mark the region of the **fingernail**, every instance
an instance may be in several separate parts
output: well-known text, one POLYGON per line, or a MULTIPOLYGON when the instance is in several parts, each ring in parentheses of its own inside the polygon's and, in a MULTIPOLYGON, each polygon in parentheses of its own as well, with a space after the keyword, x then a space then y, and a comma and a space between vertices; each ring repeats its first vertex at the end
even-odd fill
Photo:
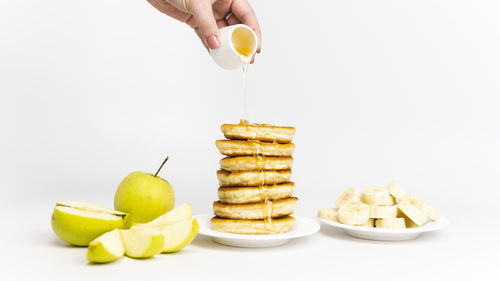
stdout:
POLYGON ((219 46, 219 41, 216 35, 209 35, 211 36, 207 37, 207 44, 209 45, 210 49, 217 49, 219 46))

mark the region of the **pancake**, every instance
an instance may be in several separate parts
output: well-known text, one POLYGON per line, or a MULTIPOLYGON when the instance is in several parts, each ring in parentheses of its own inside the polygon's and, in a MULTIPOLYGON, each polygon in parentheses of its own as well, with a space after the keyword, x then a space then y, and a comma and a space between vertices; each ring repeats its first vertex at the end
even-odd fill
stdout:
POLYGON ((265 201, 266 197, 270 200, 275 200, 284 199, 290 197, 293 193, 295 189, 295 185, 293 182, 281 183, 283 184, 268 185, 253 187, 220 187, 218 190, 218 198, 221 203, 230 204, 241 204, 263 202, 265 201))
POLYGON ((252 156, 256 155, 271 156, 292 156, 295 146, 293 143, 281 144, 274 142, 263 142, 256 140, 250 140, 246 141, 238 140, 217 140, 216 145, 219 150, 221 154, 228 156, 252 156))
POLYGON ((274 184, 288 182, 291 176, 291 170, 263 170, 241 171, 232 171, 218 170, 217 175, 219 182, 220 187, 241 186, 254 186, 274 184))
POLYGON ((227 139, 248 140, 257 140, 273 142, 284 143, 290 143, 295 133, 295 127, 285 127, 275 126, 264 124, 248 124, 248 121, 243 121, 238 124, 223 124, 221 127, 222 132, 227 139))
POLYGON ((288 216, 273 219, 269 222, 267 219, 263 220, 248 220, 232 219, 228 219, 217 217, 212 217, 211 222, 212 228, 217 231, 240 234, 274 234, 286 232, 290 230, 295 224, 295 218, 288 216))
POLYGON ((257 170, 274 170, 291 169, 293 161, 293 157, 280 157, 258 156, 241 156, 239 157, 226 157, 220 160, 220 165, 222 169, 229 171, 257 170))
POLYGON ((294 197, 290 197, 290 198, 260 203, 240 204, 226 204, 216 201, 213 204, 214 214, 219 217, 223 218, 238 219, 266 219, 270 217, 274 218, 289 215, 294 212, 298 198, 294 197))

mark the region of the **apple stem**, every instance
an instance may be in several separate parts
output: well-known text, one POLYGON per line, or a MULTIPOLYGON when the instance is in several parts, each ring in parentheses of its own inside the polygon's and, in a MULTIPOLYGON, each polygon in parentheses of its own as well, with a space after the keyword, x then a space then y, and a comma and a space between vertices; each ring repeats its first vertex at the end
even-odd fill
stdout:
POLYGON ((154 177, 157 177, 158 174, 162 168, 169 158, 169 156, 166 156, 165 160, 163 161, 161 165, 157 171, 154 175, 154 177))

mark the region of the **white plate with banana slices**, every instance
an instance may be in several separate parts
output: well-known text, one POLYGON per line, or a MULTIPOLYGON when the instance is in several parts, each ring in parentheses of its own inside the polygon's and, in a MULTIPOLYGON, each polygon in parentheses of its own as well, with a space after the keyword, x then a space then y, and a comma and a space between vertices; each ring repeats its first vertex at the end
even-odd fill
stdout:
POLYGON ((210 221, 214 214, 201 214, 201 215, 194 216, 199 223, 199 234, 211 237, 216 242, 224 245, 236 247, 255 248, 274 247, 286 244, 292 239, 309 236, 319 231, 320 227, 318 223, 314 220, 309 218, 298 216, 293 216, 297 221, 290 231, 281 234, 259 235, 237 234, 221 232, 212 229, 210 221))
POLYGON ((394 241, 408 240, 418 238, 422 233, 434 231, 444 228, 449 224, 449 220, 441 215, 440 211, 425 202, 410 195, 399 183, 392 181, 387 187, 381 186, 371 186, 364 188, 361 193, 355 187, 348 188, 338 196, 335 202, 336 208, 323 207, 318 209, 318 220, 324 223, 343 230, 347 234, 354 237, 371 240, 394 241))
POLYGON ((410 240, 419 237, 422 233, 440 230, 449 224, 449 220, 445 217, 441 216, 439 220, 435 222, 431 221, 421 227, 402 228, 398 229, 379 228, 359 226, 349 225, 344 224, 326 219, 318 218, 319 221, 330 226, 343 230, 347 235, 358 238, 371 240, 388 241, 397 241, 410 240))

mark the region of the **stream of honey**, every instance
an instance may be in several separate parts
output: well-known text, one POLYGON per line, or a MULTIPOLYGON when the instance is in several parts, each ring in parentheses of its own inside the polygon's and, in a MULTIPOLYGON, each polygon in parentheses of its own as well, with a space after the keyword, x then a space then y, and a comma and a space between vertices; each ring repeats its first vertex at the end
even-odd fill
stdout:
MULTIPOLYGON (((233 45, 240 56, 243 67, 243 76, 242 103, 244 119, 240 120, 240 124, 249 125, 248 119, 247 102, 247 77, 249 64, 252 58, 253 48, 248 47, 253 45, 250 38, 245 34, 245 30, 237 28, 233 33, 232 38, 233 45)), ((255 147, 255 153, 257 168, 260 172, 260 179, 259 192, 265 204, 264 205, 263 212, 267 218, 265 222, 266 227, 268 227, 268 223, 272 223, 272 215, 273 209, 272 202, 269 198, 266 186, 266 175, 261 147, 260 141, 256 140, 252 140, 255 147)))

